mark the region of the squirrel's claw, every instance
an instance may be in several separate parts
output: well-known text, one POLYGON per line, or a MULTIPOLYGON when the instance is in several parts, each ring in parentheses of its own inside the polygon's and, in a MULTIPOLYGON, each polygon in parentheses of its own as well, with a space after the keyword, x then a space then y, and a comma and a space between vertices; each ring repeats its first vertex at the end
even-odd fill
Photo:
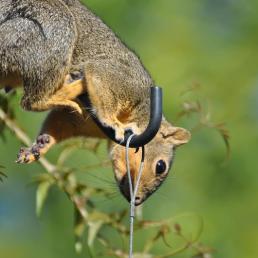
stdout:
POLYGON ((50 143, 50 136, 47 134, 42 134, 38 136, 36 141, 36 145, 37 145, 41 148, 43 148, 48 144, 50 143))
POLYGON ((35 146, 31 147, 33 148, 24 148, 22 147, 19 152, 17 156, 17 157, 16 163, 25 163, 27 164, 32 162, 36 160, 40 157, 39 149, 35 148, 35 146))
POLYGON ((110 119, 99 119, 103 125, 107 127, 111 127, 114 131, 116 140, 120 142, 123 142, 125 137, 125 132, 130 130, 133 134, 140 134, 140 129, 135 122, 128 123, 124 123, 120 122, 117 118, 114 118, 110 119))
POLYGON ((124 129, 122 128, 117 128, 119 127, 115 128, 115 137, 117 141, 122 142, 124 141, 124 129))
POLYGON ((120 141, 121 142, 125 141, 124 140, 125 134, 126 131, 130 131, 134 134, 140 134, 140 132, 139 128, 136 123, 131 123, 127 124, 123 125, 125 124, 123 124, 118 127, 115 128, 115 134, 116 140, 120 141))
POLYGON ((26 148, 22 147, 18 153, 16 163, 25 163, 27 164, 39 159, 42 151, 50 142, 50 136, 46 134, 42 134, 37 137, 36 143, 33 144, 31 148, 26 148))

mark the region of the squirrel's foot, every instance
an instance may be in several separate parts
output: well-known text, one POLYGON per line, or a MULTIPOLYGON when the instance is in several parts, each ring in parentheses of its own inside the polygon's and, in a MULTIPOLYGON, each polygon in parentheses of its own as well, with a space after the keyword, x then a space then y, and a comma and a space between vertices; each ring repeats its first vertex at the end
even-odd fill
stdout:
POLYGON ((113 129, 115 133, 115 137, 117 141, 122 142, 124 139, 124 128, 122 123, 115 117, 111 117, 102 119, 104 118, 99 119, 103 126, 112 128, 113 129))
POLYGON ((137 135, 141 133, 140 132, 139 128, 135 122, 126 124, 120 122, 112 125, 108 124, 108 126, 112 127, 114 129, 115 133, 115 137, 117 141, 122 142, 124 141, 125 133, 127 131, 131 131, 132 133, 137 135))
POLYGON ((114 127, 115 133, 115 137, 117 141, 121 142, 125 141, 124 140, 125 133, 124 128, 118 127, 114 127))
POLYGON ((18 153, 16 162, 19 163, 25 163, 27 164, 39 159, 41 155, 41 154, 47 147, 50 142, 50 136, 46 134, 41 134, 43 135, 39 135, 36 140, 36 143, 33 144, 31 148, 26 148, 22 147, 18 153))
POLYGON ((138 126, 137 127, 137 123, 133 122, 131 123, 125 124, 124 127, 124 132, 129 131, 131 131, 133 134, 138 135, 141 133, 141 132, 138 126))
POLYGON ((39 149, 30 148, 26 148, 22 147, 19 152, 17 156, 16 164, 17 163, 25 163, 27 164, 39 159, 40 155, 39 149))

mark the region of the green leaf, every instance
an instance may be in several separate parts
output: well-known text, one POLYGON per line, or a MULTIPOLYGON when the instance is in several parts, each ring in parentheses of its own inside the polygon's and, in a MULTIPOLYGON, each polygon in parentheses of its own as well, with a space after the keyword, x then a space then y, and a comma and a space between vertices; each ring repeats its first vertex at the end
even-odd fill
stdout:
POLYGON ((40 183, 37 189, 36 198, 36 213, 38 217, 40 216, 42 209, 48 194, 50 187, 52 184, 52 182, 48 181, 44 181, 40 183))
POLYGON ((81 212, 78 208, 79 207, 74 206, 74 210, 75 216, 74 225, 75 243, 75 250, 77 254, 80 254, 82 252, 83 246, 83 235, 85 231, 86 226, 86 222, 81 212))
POLYGON ((92 247, 96 238, 96 237, 104 222, 102 221, 99 221, 95 222, 89 222, 88 224, 89 228, 88 233, 88 246, 91 247, 92 247))

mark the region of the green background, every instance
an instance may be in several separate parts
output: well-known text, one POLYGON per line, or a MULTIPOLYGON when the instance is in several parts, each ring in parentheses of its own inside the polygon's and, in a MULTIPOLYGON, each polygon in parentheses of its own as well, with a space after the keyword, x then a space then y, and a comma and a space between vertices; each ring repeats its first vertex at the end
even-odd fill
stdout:
MULTIPOLYGON (((171 217, 190 212, 202 216, 204 223, 204 230, 200 241, 216 249, 214 257, 227 258, 258 258, 258 208, 257 197, 258 167, 257 163, 258 127, 258 0, 198 0, 192 1, 180 0, 87 0, 87 4, 133 49, 138 53, 158 85, 164 87, 164 113, 169 121, 174 121, 184 100, 199 100, 214 122, 225 122, 230 133, 231 155, 229 160, 225 161, 226 150, 222 139, 216 130, 204 128, 194 132, 191 142, 178 150, 176 160, 166 183, 144 205, 143 214, 144 218, 157 220, 171 217), (182 95, 181 93, 194 85, 199 85, 198 90, 182 95)), ((0 258, 55 258, 88 257, 87 250, 80 256, 76 255, 73 248, 73 214, 72 205, 64 194, 56 190, 52 190, 40 219, 35 216, 35 187, 29 185, 33 177, 44 170, 37 164, 22 166, 14 163, 15 158, 21 144, 10 133, 5 131, 6 141, 0 140, 0 164, 7 168, 3 171, 9 176, 0 187, 0 258)), ((17 120, 31 137, 35 137, 45 114, 23 112, 19 106, 16 100, 17 120)), ((104 142, 98 156, 86 151, 77 151, 67 163, 72 166, 84 166, 97 163, 102 159, 107 159, 104 142)), ((111 200, 101 200, 97 206, 101 209, 110 211, 128 207, 122 197, 118 196, 111 200)), ((198 115, 179 119, 176 124, 190 129, 198 122, 198 115)), ((112 168, 92 170, 98 177, 112 180, 112 168)), ((85 176, 83 179, 100 187, 110 187, 106 182, 85 176)), ((48 160, 55 161, 62 147, 56 146, 47 156, 48 160)), ((161 255, 165 246, 159 242, 154 252, 161 255)), ((144 234, 137 238, 136 249, 138 249, 145 238, 144 234)), ((192 220, 191 215, 184 225, 189 228, 192 220)), ((189 257, 189 253, 184 253, 181 257, 189 257)))

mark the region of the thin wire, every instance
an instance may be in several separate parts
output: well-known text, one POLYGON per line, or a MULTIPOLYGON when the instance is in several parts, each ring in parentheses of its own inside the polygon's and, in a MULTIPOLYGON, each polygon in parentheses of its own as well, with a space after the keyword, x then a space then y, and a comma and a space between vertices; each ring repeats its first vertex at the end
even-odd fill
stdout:
POLYGON ((132 180, 131 176, 130 169, 129 150, 130 142, 135 135, 133 133, 128 139, 126 145, 126 164, 128 177, 130 193, 130 200, 131 198, 130 205, 130 231, 129 250, 129 258, 133 258, 133 237, 134 227, 135 207, 135 200, 139 186, 142 173, 144 165, 144 146, 142 146, 142 153, 141 162, 140 164, 138 176, 136 182, 134 190, 133 187, 132 180))

